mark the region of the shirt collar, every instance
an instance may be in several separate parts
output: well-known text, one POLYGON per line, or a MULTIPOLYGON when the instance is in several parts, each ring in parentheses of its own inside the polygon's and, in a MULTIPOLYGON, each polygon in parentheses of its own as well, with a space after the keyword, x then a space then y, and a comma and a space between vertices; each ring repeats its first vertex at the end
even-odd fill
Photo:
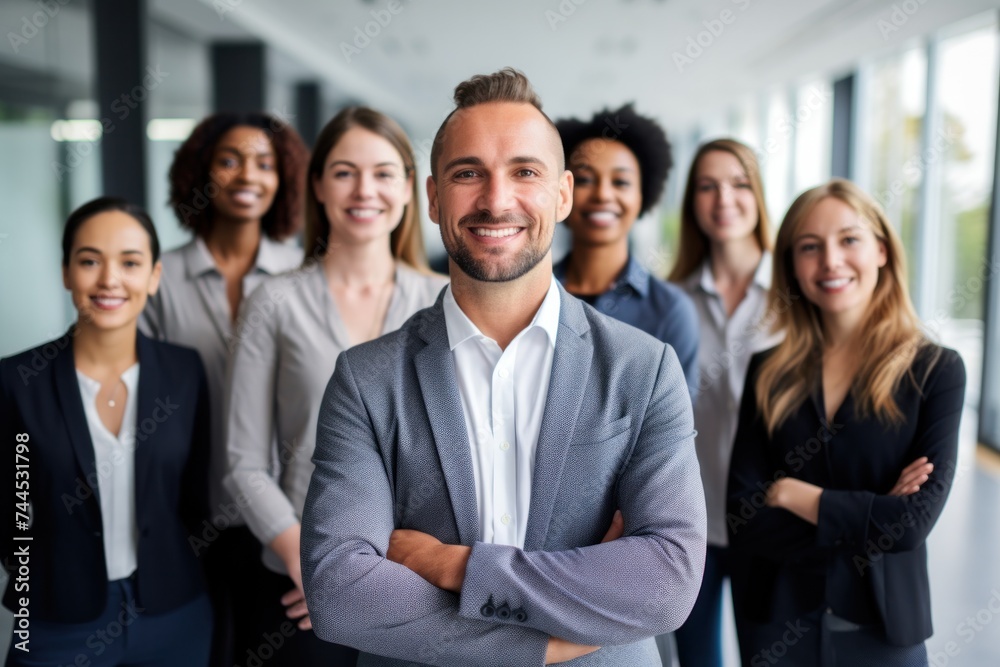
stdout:
MULTIPOLYGON (((121 381, 126 385, 129 397, 135 394, 137 388, 140 366, 138 361, 122 373, 120 377, 121 381)), ((77 376, 80 381, 82 389, 85 389, 88 395, 88 400, 92 400, 99 392, 101 387, 101 383, 77 369, 77 376)))
MULTIPOLYGON (((199 236, 186 246, 184 250, 185 262, 189 279, 211 272, 219 272, 215 262, 204 240, 199 236)), ((261 272, 272 275, 283 272, 283 266, 278 250, 279 243, 262 234, 254 263, 249 272, 261 272)))
POLYGON ((643 297, 647 296, 649 289, 650 277, 649 273, 630 253, 628 263, 625 269, 617 282, 624 281, 639 293, 643 297))
MULTIPOLYGON (((630 286, 643 297, 646 297, 649 291, 650 273, 630 253, 626 266, 608 290, 613 291, 623 282, 630 286)), ((571 252, 553 267, 554 276, 564 284, 571 252)))
MULTIPOLYGON (((445 292, 442 303, 449 343, 449 347, 452 351, 467 340, 478 337, 486 337, 473 322, 469 319, 456 302, 449 284, 445 292)), ((557 281, 553 275, 545 297, 542 303, 531 322, 517 337, 536 326, 542 329, 547 335, 551 345, 555 347, 559 323, 561 299, 557 281)))

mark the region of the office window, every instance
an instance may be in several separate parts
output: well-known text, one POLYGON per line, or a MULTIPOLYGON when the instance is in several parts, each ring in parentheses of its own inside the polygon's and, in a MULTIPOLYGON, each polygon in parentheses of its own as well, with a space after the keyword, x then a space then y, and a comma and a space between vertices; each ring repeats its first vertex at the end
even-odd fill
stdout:
POLYGON ((889 219, 900 233, 907 254, 910 260, 909 279, 911 287, 915 284, 914 276, 918 250, 916 230, 919 195, 923 174, 920 144, 925 112, 927 65, 923 47, 915 46, 900 53, 894 54, 873 63, 871 69, 871 79, 866 99, 860 101, 860 111, 865 114, 870 128, 869 164, 865 166, 871 182, 863 184, 885 209, 889 219))

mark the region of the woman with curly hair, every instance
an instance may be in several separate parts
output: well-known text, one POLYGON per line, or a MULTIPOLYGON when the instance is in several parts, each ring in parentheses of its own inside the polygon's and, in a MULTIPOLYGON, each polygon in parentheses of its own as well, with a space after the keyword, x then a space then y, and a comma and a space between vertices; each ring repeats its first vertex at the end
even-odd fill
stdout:
POLYGON ((733 592, 743 664, 753 666, 779 658, 782 665, 915 667, 929 664, 923 641, 932 634, 926 540, 944 506, 956 469, 958 433, 965 388, 964 364, 957 353, 927 340, 907 293, 905 259, 899 238, 877 203, 849 181, 836 179, 800 194, 787 213, 776 240, 773 285, 768 301, 785 336, 778 346, 754 356, 749 367, 732 458, 728 490, 728 523, 733 560, 733 592))
POLYGON ((320 406, 341 351, 398 329, 414 313, 433 304, 448 280, 428 271, 419 219, 418 181, 412 147, 402 128, 388 116, 366 107, 347 107, 328 123, 317 139, 308 170, 306 242, 307 260, 300 269, 269 279, 249 297, 239 319, 229 384, 227 435, 230 470, 225 482, 237 495, 252 498, 244 513, 249 527, 265 547, 264 560, 269 572, 254 582, 254 593, 262 598, 261 632, 268 632, 294 621, 283 647, 268 664, 277 665, 354 665, 357 651, 320 640, 312 630, 302 586, 300 558, 300 522, 310 479, 320 406))
POLYGON ((681 286, 694 302, 700 327, 698 401, 694 407, 697 452, 706 499, 708 522, 708 543, 705 572, 699 596, 687 621, 674 633, 681 667, 722 667, 722 616, 724 581, 729 574, 725 505, 729 463, 746 372, 752 354, 773 346, 780 339, 769 332, 765 309, 770 284, 772 235, 758 162, 751 148, 733 139, 718 139, 702 144, 694 156, 683 195, 677 260, 668 278, 681 286))
POLYGON ((241 301, 267 277, 289 270, 301 263, 302 250, 280 242, 296 232, 301 224, 304 171, 309 152, 294 129, 274 117, 257 113, 244 114, 220 113, 204 119, 177 151, 170 171, 170 202, 181 225, 195 235, 189 243, 163 255, 163 278, 158 293, 150 299, 139 326, 150 336, 197 349, 204 361, 212 405, 210 475, 211 518, 192 545, 206 559, 216 619, 213 665, 231 665, 249 649, 257 649, 261 639, 251 631, 255 599, 246 585, 266 572, 260 562, 261 546, 245 526, 241 513, 243 503, 226 492, 222 484, 226 461, 224 435, 225 380, 235 321, 241 301))
POLYGON ((671 147, 662 128, 653 120, 636 113, 630 104, 616 110, 603 110, 587 120, 565 119, 555 122, 563 143, 567 167, 574 175, 573 208, 565 222, 572 235, 571 252, 554 267, 554 272, 567 291, 595 307, 598 311, 638 328, 671 345, 678 357, 693 395, 697 382, 698 325, 694 306, 682 290, 651 275, 632 254, 629 247, 629 233, 638 218, 655 207, 661 197, 672 162, 671 147))

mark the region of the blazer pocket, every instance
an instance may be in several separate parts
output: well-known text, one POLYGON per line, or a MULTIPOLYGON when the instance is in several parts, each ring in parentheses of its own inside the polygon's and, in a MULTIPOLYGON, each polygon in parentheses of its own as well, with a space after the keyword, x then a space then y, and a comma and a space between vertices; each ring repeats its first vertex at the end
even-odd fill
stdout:
POLYGON ((629 430, 631 426, 632 419, 631 415, 626 415, 609 423, 592 428, 588 427, 581 428, 577 428, 578 435, 570 442, 571 446, 590 446, 602 444, 621 435, 629 430))

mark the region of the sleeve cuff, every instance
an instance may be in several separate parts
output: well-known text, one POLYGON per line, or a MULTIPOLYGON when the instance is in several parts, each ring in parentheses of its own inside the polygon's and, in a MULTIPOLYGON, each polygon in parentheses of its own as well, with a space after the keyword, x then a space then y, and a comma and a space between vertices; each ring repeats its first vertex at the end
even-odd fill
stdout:
POLYGON ((466 618, 525 627, 530 618, 531 611, 526 608, 520 592, 503 586, 503 581, 507 578, 506 573, 512 572, 518 549, 512 546, 475 542, 466 567, 466 572, 459 600, 459 614, 466 618))
POLYGON ((821 493, 816 536, 817 546, 829 548, 845 545, 853 546, 866 543, 868 522, 875 494, 865 491, 843 491, 826 489, 821 493))

